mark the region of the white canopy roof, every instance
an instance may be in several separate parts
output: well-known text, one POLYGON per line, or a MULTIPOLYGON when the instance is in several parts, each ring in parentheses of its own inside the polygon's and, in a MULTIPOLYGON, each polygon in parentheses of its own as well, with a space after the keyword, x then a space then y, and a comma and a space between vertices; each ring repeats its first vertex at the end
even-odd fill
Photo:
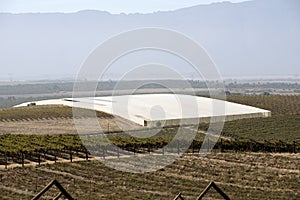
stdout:
MULTIPOLYGON (((226 120, 231 120, 244 118, 261 117, 267 117, 271 115, 270 111, 250 106, 209 98, 186 95, 168 94, 141 94, 137 95, 112 96, 100 97, 73 98, 48 100, 33 102, 37 105, 53 105, 58 104, 73 107, 91 109, 104 112, 124 118, 134 122, 143 126, 153 126, 158 121, 163 121, 170 125, 174 125, 181 120, 186 120, 197 119, 201 121, 208 121, 211 117, 226 116, 226 120)), ((26 106, 32 102, 24 103, 17 106, 26 106)))

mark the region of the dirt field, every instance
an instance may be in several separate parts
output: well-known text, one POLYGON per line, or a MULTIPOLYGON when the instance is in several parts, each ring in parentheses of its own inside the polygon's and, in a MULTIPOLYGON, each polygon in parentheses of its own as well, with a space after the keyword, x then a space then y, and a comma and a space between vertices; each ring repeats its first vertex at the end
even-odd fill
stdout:
MULTIPOLYGON (((74 122, 72 118, 56 118, 52 119, 27 120, 11 121, 0 121, 0 134, 28 134, 32 135, 39 134, 45 135, 52 134, 77 134, 76 128, 74 122)), ((99 124, 101 128, 104 132, 112 132, 122 130, 118 127, 122 127, 123 130, 128 130, 141 129, 142 127, 136 124, 121 118, 116 117, 112 119, 103 119, 99 118, 98 120, 99 124)), ((87 125, 90 123, 90 119, 86 118, 87 119, 80 119, 80 122, 83 123, 87 133, 94 130, 87 125)))

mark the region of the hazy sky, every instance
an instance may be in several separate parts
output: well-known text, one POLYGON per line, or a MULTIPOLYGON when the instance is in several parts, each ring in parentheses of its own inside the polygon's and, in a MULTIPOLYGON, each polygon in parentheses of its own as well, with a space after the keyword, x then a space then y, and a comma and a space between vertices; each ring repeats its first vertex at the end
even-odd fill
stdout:
MULTIPOLYGON (((87 9, 91 9, 107 11, 111 13, 137 13, 135 12, 144 13, 148 13, 156 11, 162 11, 171 10, 202 4, 209 4, 215 2, 221 2, 225 0, 0 0, 0 12, 24 13, 25 12, 75 12, 81 10, 87 9)), ((232 2, 241 2, 247 0, 229 0, 232 2)))

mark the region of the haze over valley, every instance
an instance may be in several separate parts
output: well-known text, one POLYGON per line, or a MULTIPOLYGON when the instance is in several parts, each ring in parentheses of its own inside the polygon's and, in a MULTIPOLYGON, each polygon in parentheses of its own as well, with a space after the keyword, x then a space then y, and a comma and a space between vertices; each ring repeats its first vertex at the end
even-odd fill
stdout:
MULTIPOLYGON (((254 0, 249 2, 233 3, 227 2, 196 6, 172 11, 158 12, 147 14, 112 14, 103 11, 87 10, 74 13, 32 13, 22 14, 0 13, 0 66, 2 71, 0 77, 1 81, 60 79, 73 79, 89 53, 105 40, 121 32, 133 29, 147 27, 157 27, 170 29, 181 32, 197 42, 205 48, 218 67, 222 76, 229 77, 283 76, 300 74, 299 56, 300 48, 300 2, 296 0, 254 0)), ((107 75, 108 80, 118 78, 132 61, 128 59, 115 65, 107 75)), ((188 68, 175 59, 163 57, 177 70, 189 78, 197 78, 192 76, 193 72, 185 69, 188 68)), ((132 60, 145 59, 141 56, 132 55, 132 60)))

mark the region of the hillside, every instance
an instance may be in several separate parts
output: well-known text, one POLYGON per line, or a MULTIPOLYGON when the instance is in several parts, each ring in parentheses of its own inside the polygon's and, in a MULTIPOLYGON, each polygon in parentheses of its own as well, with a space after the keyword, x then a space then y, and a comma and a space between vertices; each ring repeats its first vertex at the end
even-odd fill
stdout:
MULTIPOLYGON (((267 75, 300 74, 300 69, 297 52, 300 52, 300 2, 296 0, 255 0, 236 4, 227 2, 208 5, 203 5, 172 11, 147 14, 111 14, 107 12, 87 10, 69 14, 59 13, 38 13, 18 14, 0 13, 0 66, 4 66, 0 79, 4 80, 13 79, 56 79, 70 77, 74 77, 81 64, 90 52, 103 41, 118 33, 136 28, 149 27, 160 27, 175 30, 185 34, 201 44, 208 52, 220 69, 222 75, 232 76, 253 75, 267 75)), ((118 76, 121 65, 111 72, 110 76, 118 76)))

